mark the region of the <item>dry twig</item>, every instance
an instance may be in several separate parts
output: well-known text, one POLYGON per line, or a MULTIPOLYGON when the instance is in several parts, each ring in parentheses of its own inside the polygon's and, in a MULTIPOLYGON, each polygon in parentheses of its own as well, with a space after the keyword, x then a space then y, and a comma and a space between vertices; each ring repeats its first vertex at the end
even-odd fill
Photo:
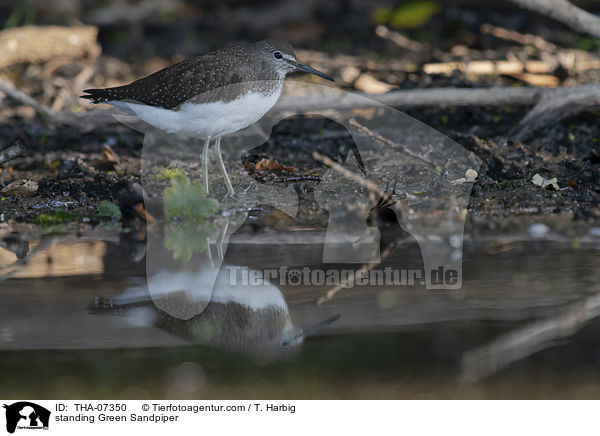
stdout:
POLYGON ((530 44, 542 51, 553 53, 558 52, 558 47, 538 36, 530 34, 523 34, 519 32, 491 25, 486 23, 480 27, 482 33, 489 34, 499 38, 519 43, 520 44, 530 44))
POLYGON ((422 44, 418 42, 411 40, 397 32, 393 31, 382 25, 378 25, 375 30, 375 32, 379 37, 390 40, 400 47, 408 49, 419 53, 429 48, 428 45, 422 44))
POLYGON ((423 156, 411 150, 406 147, 380 135, 378 133, 374 132, 363 125, 359 123, 354 119, 350 119, 348 124, 355 126, 358 130, 367 135, 371 137, 381 144, 391 147, 401 149, 405 153, 410 156, 419 160, 427 164, 435 167, 437 165, 435 163, 423 156))
POLYGON ((36 111, 45 117, 51 119, 55 118, 57 114, 55 111, 15 88, 12 84, 4 80, 0 80, 0 90, 8 95, 12 98, 20 102, 25 105, 33 107, 36 111))

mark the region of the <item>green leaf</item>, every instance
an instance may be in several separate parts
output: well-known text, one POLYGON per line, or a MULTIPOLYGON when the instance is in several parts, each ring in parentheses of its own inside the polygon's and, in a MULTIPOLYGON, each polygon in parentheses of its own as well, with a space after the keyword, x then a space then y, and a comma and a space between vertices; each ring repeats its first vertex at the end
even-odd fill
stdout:
POLYGON ((438 12, 440 8, 437 2, 433 1, 413 1, 405 4, 399 7, 392 12, 389 21, 390 26, 397 28, 417 28, 427 23, 434 14, 438 12))
POLYGON ((163 197, 165 209, 165 217, 170 220, 177 216, 185 221, 202 221, 207 215, 214 214, 217 210, 217 201, 211 198, 207 198, 203 186, 199 183, 194 183, 184 176, 171 180, 171 185, 163 191, 163 197))

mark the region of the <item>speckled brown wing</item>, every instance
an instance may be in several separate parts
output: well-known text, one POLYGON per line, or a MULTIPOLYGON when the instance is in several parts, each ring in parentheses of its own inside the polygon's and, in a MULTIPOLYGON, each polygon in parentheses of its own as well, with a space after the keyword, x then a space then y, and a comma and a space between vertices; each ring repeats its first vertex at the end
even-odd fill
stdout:
POLYGON ((134 101, 167 109, 174 109, 185 102, 209 91, 229 85, 242 82, 245 78, 244 69, 249 63, 248 46, 238 44, 201 56, 191 58, 168 67, 149 76, 137 80, 128 85, 102 89, 90 89, 83 91, 88 94, 81 97, 90 99, 94 103, 100 103, 118 100, 134 101), (241 67, 234 70, 230 67, 231 59, 235 59, 241 67))

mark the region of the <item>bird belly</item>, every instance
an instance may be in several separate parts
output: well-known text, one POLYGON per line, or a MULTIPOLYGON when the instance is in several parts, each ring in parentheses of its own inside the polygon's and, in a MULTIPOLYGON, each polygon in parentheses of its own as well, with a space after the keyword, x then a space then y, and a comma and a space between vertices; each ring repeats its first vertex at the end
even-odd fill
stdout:
POLYGON ((173 133, 204 138, 213 138, 236 132, 254 123, 264 116, 275 104, 279 97, 281 90, 279 89, 267 95, 250 92, 237 99, 227 102, 194 103, 190 102, 182 104, 177 111, 142 104, 119 101, 114 101, 109 103, 135 115, 144 121, 162 130, 173 133))

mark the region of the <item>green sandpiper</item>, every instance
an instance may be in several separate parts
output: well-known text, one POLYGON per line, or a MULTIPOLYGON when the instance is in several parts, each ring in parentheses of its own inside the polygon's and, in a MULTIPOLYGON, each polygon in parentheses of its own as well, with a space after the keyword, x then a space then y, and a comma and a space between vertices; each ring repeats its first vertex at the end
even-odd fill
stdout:
POLYGON ((205 189, 208 194, 208 148, 211 140, 215 140, 215 155, 226 184, 228 194, 232 195, 234 190, 224 165, 220 150, 221 137, 238 131, 258 121, 275 105, 281 93, 285 76, 292 71, 306 72, 333 81, 331 77, 298 61, 291 43, 282 40, 268 39, 251 44, 237 43, 210 53, 185 60, 123 86, 101 89, 88 89, 82 97, 90 99, 92 103, 106 103, 117 107, 164 131, 205 139, 201 162, 205 189))

